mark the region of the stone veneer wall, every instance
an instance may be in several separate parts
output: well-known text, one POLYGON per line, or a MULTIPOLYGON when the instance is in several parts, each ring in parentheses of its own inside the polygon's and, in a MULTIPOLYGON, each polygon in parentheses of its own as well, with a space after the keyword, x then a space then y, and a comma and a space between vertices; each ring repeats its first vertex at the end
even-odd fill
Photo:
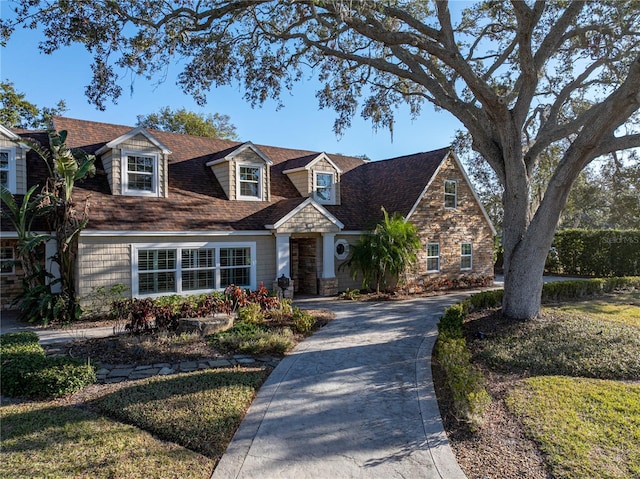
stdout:
POLYGON ((493 233, 461 171, 450 156, 444 163, 419 204, 410 219, 418 228, 422 241, 422 249, 418 257, 418 268, 408 275, 409 283, 427 283, 444 278, 449 279, 493 277, 493 233), (440 272, 426 273, 427 251, 427 243, 440 243, 440 272), (457 180, 457 207, 453 209, 444 208, 444 180, 457 180), (461 270, 461 243, 472 243, 472 270, 461 270))
MULTIPOLYGON (((24 274, 22 269, 19 265, 15 265, 13 273, 0 274, 0 304, 3 310, 14 306, 11 304, 22 291, 22 281, 24 274)), ((14 260, 16 256, 17 240, 3 239, 0 242, 0 247, 11 247, 14 251, 14 260)))

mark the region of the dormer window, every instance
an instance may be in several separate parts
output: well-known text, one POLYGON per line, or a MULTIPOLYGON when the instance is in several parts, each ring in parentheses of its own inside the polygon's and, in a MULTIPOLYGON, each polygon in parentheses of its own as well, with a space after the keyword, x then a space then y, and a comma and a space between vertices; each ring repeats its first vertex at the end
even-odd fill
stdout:
POLYGON ((335 176, 333 173, 323 172, 314 172, 314 192, 316 201, 322 204, 335 204, 335 176))
POLYGON ((262 188, 264 167, 255 165, 237 164, 237 175, 238 183, 237 187, 238 195, 238 199, 243 200, 249 200, 258 201, 262 200, 262 188))
POLYGON ((142 196, 158 196, 158 158, 157 154, 123 151, 123 194, 127 195, 142 196))
POLYGON ((16 173, 15 150, 14 148, 0 148, 0 184, 6 188, 12 193, 16 193, 16 173))

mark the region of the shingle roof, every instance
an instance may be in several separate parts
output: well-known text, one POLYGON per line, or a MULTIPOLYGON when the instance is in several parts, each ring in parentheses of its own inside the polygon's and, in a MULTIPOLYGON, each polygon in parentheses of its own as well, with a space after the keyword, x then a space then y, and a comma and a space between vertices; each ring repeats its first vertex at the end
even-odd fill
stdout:
MULTIPOLYGON (((147 198, 111 195, 105 172, 76 185, 74 196, 77 201, 89 200, 90 216, 88 229, 100 230, 172 231, 263 230, 266 224, 274 224, 304 200, 283 171, 295 165, 304 165, 321 153, 262 145, 255 145, 272 160, 271 175, 271 202, 229 201, 211 170, 205 163, 223 157, 243 143, 153 130, 148 131, 173 152, 169 157, 169 198, 147 198)), ((327 155, 342 170, 340 190, 341 204, 325 207, 345 225, 345 230, 362 230, 372 227, 381 217, 380 207, 384 205, 389 213, 398 212, 406 216, 450 149, 444 149, 375 162, 339 155, 327 155)), ((133 127, 59 117, 54 117, 57 131, 68 130, 67 145, 91 153, 133 129, 133 127)), ((37 182, 43 173, 32 157, 29 163, 29 183, 37 182)), ((37 133, 38 140, 44 143, 43 133, 37 133)), ((96 165, 99 171, 104 168, 99 160, 96 165)), ((22 136, 35 136, 21 131, 22 136)))

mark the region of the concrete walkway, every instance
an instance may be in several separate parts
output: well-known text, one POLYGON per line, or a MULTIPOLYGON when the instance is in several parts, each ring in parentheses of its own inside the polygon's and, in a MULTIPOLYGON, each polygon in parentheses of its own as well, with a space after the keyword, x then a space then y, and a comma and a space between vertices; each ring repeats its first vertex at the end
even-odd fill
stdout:
POLYGON ((291 354, 283 359, 262 387, 213 474, 211 479, 250 478, 437 478, 456 479, 465 477, 453 455, 443 428, 431 376, 431 351, 437 336, 437 322, 445 307, 465 298, 470 292, 398 302, 361 303, 335 300, 295 302, 300 306, 329 308, 336 313, 336 319, 303 343, 291 354))

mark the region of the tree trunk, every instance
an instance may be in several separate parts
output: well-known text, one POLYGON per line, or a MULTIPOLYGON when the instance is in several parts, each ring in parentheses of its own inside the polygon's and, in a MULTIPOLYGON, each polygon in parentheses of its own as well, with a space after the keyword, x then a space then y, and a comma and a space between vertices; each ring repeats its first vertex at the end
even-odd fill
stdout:
POLYGON ((556 175, 550 180, 544 196, 532 219, 530 219, 528 194, 522 194, 529 191, 529 182, 526 175, 522 174, 520 180, 514 179, 507 183, 503 199, 504 210, 503 237, 505 278, 503 304, 503 315, 513 319, 526 320, 536 317, 540 310, 545 262, 552 243, 560 215, 565 205, 573 181, 580 171, 579 169, 571 176, 566 178, 556 175))
POLYGON ((505 251, 505 258, 509 257, 508 266, 505 270, 505 275, 503 305, 503 314, 509 318, 523 320, 534 318, 538 315, 540 310, 544 268, 548 249, 543 247, 528 248, 523 245, 510 252, 505 251))

